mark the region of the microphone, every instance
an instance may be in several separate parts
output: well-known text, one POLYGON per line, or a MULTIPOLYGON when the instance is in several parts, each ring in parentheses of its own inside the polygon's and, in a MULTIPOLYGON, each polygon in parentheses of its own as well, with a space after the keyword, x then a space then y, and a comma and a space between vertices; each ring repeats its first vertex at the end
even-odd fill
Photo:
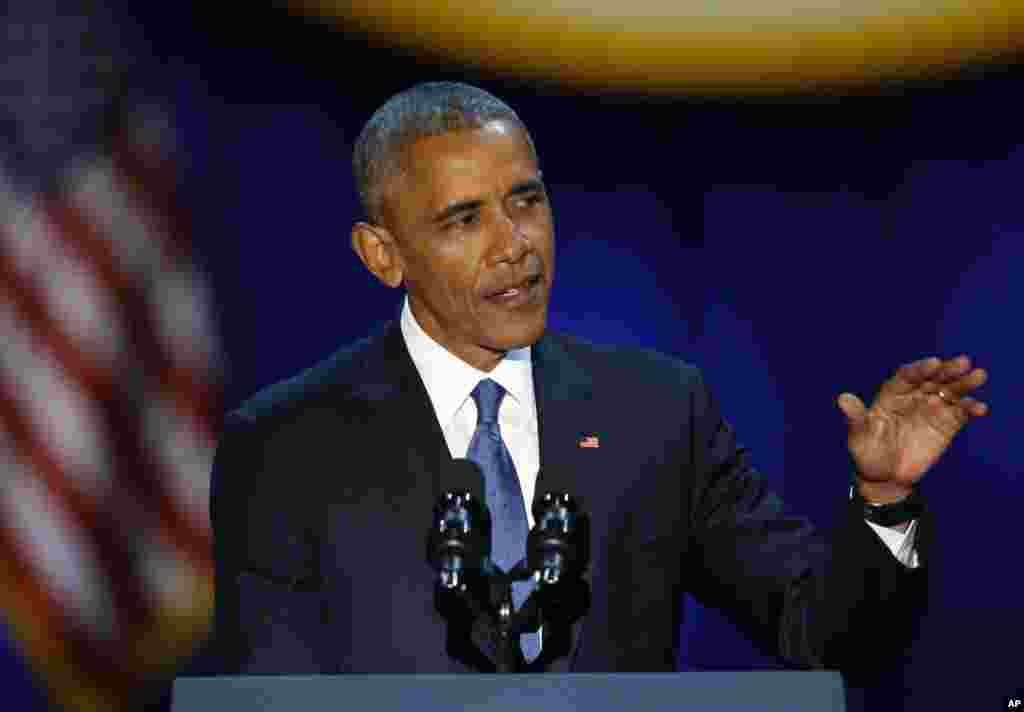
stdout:
POLYGON ((438 587, 447 590, 465 590, 467 579, 474 577, 482 571, 491 552, 491 526, 490 515, 482 497, 483 474, 477 464, 465 459, 453 459, 442 474, 443 493, 433 510, 433 520, 427 539, 427 560, 438 574, 438 587))
POLYGON ((507 645, 500 635, 496 618, 489 605, 490 591, 493 587, 489 577, 493 568, 490 564, 491 542, 491 517, 482 497, 483 475, 477 464, 465 459, 453 459, 443 468, 441 480, 443 492, 433 509, 431 523, 427 536, 427 560, 436 573, 434 592, 435 609, 446 622, 445 649, 449 655, 482 672, 510 671, 514 668, 507 645))
POLYGON ((491 516, 482 495, 484 477, 478 465, 466 459, 452 459, 441 473, 442 494, 434 507, 426 544, 426 559, 436 573, 433 605, 447 623, 445 649, 450 655, 483 672, 521 672, 568 654, 571 648, 572 625, 590 609, 590 589, 583 576, 589 561, 589 519, 575 498, 564 492, 548 492, 533 503, 535 526, 527 537, 527 558, 507 574, 491 562, 491 516), (544 625, 544 654, 532 663, 526 663, 519 646, 519 635, 544 625), (511 609, 510 588, 513 581, 532 576, 539 584, 520 610, 511 609))
POLYGON ((579 578, 589 562, 589 530, 587 517, 581 513, 578 501, 566 492, 548 492, 536 499, 532 507, 535 524, 527 539, 527 559, 530 570, 534 572, 540 586, 554 585, 564 580, 579 578))
POLYGON ((584 575, 589 564, 590 550, 590 519, 577 499, 565 492, 548 492, 534 500, 532 508, 535 524, 528 536, 527 545, 527 565, 536 582, 536 588, 520 611, 522 624, 529 622, 528 629, 533 629, 534 621, 539 621, 544 631, 544 658, 553 659, 570 654, 574 624, 588 613, 591 603, 590 587, 584 575))

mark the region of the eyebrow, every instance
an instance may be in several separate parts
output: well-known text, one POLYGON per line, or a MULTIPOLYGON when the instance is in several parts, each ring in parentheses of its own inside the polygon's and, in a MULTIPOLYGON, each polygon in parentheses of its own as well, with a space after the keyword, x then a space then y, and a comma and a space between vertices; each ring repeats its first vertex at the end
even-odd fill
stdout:
POLYGON ((516 184, 511 190, 509 195, 513 196, 525 194, 526 193, 545 192, 545 188, 543 182, 538 178, 531 178, 516 184))
MULTIPOLYGON (((430 220, 434 223, 442 223, 460 213, 475 210, 483 206, 485 201, 479 199, 471 199, 457 202, 445 208, 430 220)), ((510 197, 537 192, 545 192, 544 183, 538 178, 531 178, 515 184, 509 192, 510 197)))

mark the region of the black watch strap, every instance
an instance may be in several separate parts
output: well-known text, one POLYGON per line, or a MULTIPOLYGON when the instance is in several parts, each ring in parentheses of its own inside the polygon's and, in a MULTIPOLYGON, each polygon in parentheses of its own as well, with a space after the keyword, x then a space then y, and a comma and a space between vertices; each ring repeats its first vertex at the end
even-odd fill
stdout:
POLYGON ((916 489, 906 498, 898 502, 890 504, 871 504, 862 497, 854 483, 852 487, 852 503, 859 508, 864 519, 881 526, 892 526, 920 518, 924 510, 924 498, 916 489))

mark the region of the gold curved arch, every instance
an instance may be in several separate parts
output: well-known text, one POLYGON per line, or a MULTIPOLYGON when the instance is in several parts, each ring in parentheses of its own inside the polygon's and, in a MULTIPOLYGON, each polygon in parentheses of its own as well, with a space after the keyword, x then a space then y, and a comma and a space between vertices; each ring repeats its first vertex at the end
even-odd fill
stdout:
POLYGON ((292 4, 301 11, 342 21, 389 45, 425 51, 445 59, 529 79, 555 79, 590 89, 662 92, 773 92, 815 87, 869 84, 882 78, 909 78, 934 75, 966 63, 985 61, 1024 47, 1024 2, 1001 0, 934 0, 914 3, 907 0, 553 0, 478 0, 466 4, 440 0, 298 0, 292 4))

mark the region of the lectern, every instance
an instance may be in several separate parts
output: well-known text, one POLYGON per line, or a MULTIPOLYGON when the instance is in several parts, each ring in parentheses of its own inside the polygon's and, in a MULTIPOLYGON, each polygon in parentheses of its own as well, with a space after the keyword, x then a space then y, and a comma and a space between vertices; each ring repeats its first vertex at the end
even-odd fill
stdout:
POLYGON ((839 672, 815 671, 749 671, 745 672, 714 672, 595 674, 423 675, 259 676, 178 678, 173 689, 173 712, 399 712, 450 712, 455 709, 476 712, 741 712, 845 712, 843 683, 839 672))

